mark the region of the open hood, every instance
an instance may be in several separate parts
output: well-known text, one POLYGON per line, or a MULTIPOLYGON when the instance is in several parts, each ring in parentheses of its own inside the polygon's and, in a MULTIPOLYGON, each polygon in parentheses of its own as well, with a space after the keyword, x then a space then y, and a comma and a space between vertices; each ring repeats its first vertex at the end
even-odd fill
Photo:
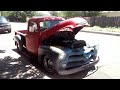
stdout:
POLYGON ((48 38, 56 33, 61 30, 67 30, 64 28, 70 28, 75 35, 84 27, 86 26, 90 26, 87 21, 83 18, 79 17, 74 17, 76 18, 71 18, 63 21, 57 24, 52 27, 47 29, 41 33, 42 38, 45 38, 43 39, 48 38))
POLYGON ((73 31, 75 35, 83 28, 87 26, 90 26, 90 24, 88 24, 88 23, 84 18, 76 17, 77 18, 73 18, 69 19, 76 23, 77 24, 73 27, 72 28, 73 31))

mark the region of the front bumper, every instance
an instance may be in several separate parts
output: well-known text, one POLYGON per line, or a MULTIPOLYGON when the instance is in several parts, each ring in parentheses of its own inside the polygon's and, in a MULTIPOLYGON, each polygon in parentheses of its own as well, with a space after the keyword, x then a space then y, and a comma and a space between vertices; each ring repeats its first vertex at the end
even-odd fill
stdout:
POLYGON ((86 64, 82 66, 72 69, 66 70, 60 70, 59 69, 58 74, 62 75, 66 75, 76 73, 83 70, 87 69, 93 66, 95 66, 95 64, 97 64, 99 62, 100 58, 98 57, 97 56, 96 60, 93 61, 88 64, 86 64))
POLYGON ((55 69, 58 73, 58 74, 62 75, 66 75, 75 73, 89 68, 90 67, 91 67, 98 63, 100 59, 99 58, 97 54, 98 53, 97 48, 97 46, 93 46, 93 47, 80 48, 75 50, 67 49, 61 49, 61 51, 62 51, 60 55, 59 51, 60 52, 58 47, 56 50, 53 48, 51 49, 57 52, 58 53, 59 53, 59 56, 55 63, 55 69))
POLYGON ((59 73, 58 74, 62 75, 66 75, 75 73, 89 68, 90 67, 91 67, 98 63, 100 59, 99 58, 97 52, 98 54, 97 48, 96 46, 88 47, 81 48, 75 49, 74 50, 64 47, 59 47, 49 46, 51 47, 47 47, 50 49, 43 48, 38 50, 40 55, 42 53, 46 54, 46 53, 51 55, 52 57, 52 58, 54 65, 55 70, 59 73))

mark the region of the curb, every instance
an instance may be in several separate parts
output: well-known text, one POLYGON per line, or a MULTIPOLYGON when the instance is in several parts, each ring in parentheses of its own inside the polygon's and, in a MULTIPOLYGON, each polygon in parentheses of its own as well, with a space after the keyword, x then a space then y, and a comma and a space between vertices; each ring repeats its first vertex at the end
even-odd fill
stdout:
POLYGON ((120 33, 115 33, 107 32, 95 31, 82 31, 81 29, 81 32, 92 33, 100 34, 111 35, 116 36, 120 36, 120 33))

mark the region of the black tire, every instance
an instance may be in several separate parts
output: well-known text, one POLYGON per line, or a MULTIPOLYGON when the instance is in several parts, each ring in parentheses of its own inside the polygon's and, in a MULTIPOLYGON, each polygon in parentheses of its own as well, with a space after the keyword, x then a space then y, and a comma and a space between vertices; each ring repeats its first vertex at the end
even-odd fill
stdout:
POLYGON ((43 64, 43 60, 45 56, 46 55, 38 55, 38 60, 37 61, 39 65, 42 65, 43 64))
POLYGON ((8 33, 11 33, 11 30, 9 30, 8 33))
POLYGON ((11 29, 8 29, 8 33, 11 33, 11 29))
POLYGON ((23 51, 24 50, 22 38, 20 35, 15 35, 14 39, 15 41, 15 45, 16 45, 18 50, 21 51, 23 51))
POLYGON ((46 71, 49 72, 54 72, 55 71, 54 66, 52 59, 53 58, 48 55, 47 55, 45 56, 44 56, 43 60, 43 64, 46 71))
POLYGON ((19 51, 23 51, 23 46, 21 45, 17 42, 15 43, 17 47, 17 48, 19 51))

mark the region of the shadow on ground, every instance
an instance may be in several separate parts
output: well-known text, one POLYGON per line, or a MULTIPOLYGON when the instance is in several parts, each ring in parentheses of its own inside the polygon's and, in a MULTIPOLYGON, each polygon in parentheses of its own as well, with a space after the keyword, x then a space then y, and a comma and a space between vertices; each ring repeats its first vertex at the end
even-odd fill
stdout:
POLYGON ((4 58, 0 58, 0 79, 42 79, 44 76, 45 75, 34 67, 32 67, 34 66, 30 64, 25 62, 22 57, 20 57, 16 59, 10 56, 5 56, 4 58))
POLYGON ((53 79, 84 79, 84 78, 89 76, 96 72, 98 70, 96 69, 95 68, 95 67, 90 68, 92 69, 83 70, 85 71, 80 71, 80 72, 69 75, 59 75, 55 72, 56 73, 49 73, 44 70, 43 67, 39 69, 44 73, 44 74, 53 79))
POLYGON ((7 51, 5 50, 0 50, 0 53, 5 53, 7 51))
MULTIPOLYGON (((29 59, 27 61, 32 64, 32 65, 36 67, 36 69, 40 71, 41 72, 42 72, 47 76, 53 79, 82 79, 90 75, 91 75, 97 71, 98 70, 94 67, 91 68, 77 73, 69 75, 58 75, 57 72, 51 73, 46 72, 42 65, 40 65, 42 66, 38 65, 37 60, 35 60, 28 58, 30 59, 26 58, 29 59)), ((19 53, 15 48, 14 51, 21 55, 23 57, 24 57, 25 60, 26 56, 24 54, 20 53, 19 53)))

